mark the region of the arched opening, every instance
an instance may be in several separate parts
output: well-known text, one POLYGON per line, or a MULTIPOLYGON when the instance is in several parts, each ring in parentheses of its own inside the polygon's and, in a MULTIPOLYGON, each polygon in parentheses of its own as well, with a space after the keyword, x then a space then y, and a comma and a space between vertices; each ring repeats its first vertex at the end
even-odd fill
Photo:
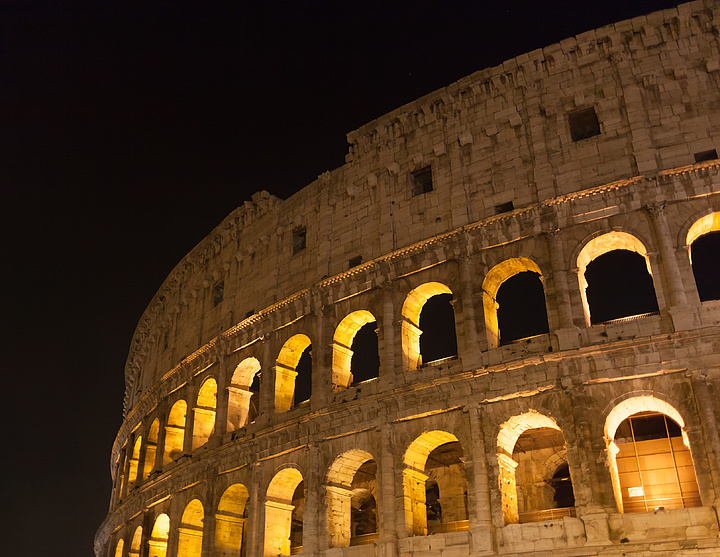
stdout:
POLYGON ((585 245, 578 256, 578 275, 587 325, 600 323, 611 320, 657 312, 658 306, 646 248, 636 237, 624 232, 614 231, 594 238, 585 245))
POLYGON ((617 249, 600 256, 588 264, 585 275, 588 285, 586 292, 592 325, 625 317, 657 312, 658 308, 652 278, 647 269, 643 256, 628 250, 617 249), (622 287, 620 288, 618 282, 618 274, 621 274, 622 287))
POLYGON ((215 549, 217 554, 226 557, 242 557, 244 540, 247 504, 249 496, 247 489, 241 484, 233 484, 225 490, 220 500, 215 518, 215 549))
POLYGON ((376 478, 377 466, 371 454, 358 449, 352 449, 336 458, 328 469, 326 491, 328 529, 331 547, 344 547, 371 543, 376 539, 377 525, 376 493, 376 478))
POLYGON ((606 441, 608 445, 613 483, 619 512, 627 513, 651 511, 659 508, 672 509, 702 506, 688 439, 683 430, 685 424, 678 412, 665 402, 650 396, 628 399, 613 409, 606 422, 606 441))
POLYGON ((312 390, 312 364, 311 341, 305 334, 297 334, 286 341, 278 356, 275 368, 276 372, 275 391, 275 412, 283 412, 289 410, 296 405, 310 398, 312 390))
POLYGON ((501 492, 503 516, 505 524, 535 522, 560 518, 564 516, 575 516, 575 501, 566 453, 565 440, 561 430, 553 419, 531 410, 521 415, 515 416, 501 425, 498 440, 499 485, 501 492))
POLYGON ((139 557, 140 555, 142 540, 142 528, 143 527, 139 526, 135 529, 131 543, 130 549, 128 553, 129 557, 139 557))
POLYGON ((138 479, 138 470, 141 446, 142 446, 142 435, 137 435, 134 443, 133 448, 129 462, 128 481, 131 487, 138 479))
POLYGON ((524 271, 506 280, 500 287, 497 294, 498 312, 498 325, 501 345, 510 343, 516 340, 523 339, 549 332, 543 285, 540 275, 533 271, 524 271))
POLYGON ((177 557, 201 557, 203 534, 204 512, 202 503, 197 499, 193 499, 186 507, 181 518, 180 526, 178 528, 178 544, 177 557))
POLYGON ((217 398, 217 382, 212 378, 208 378, 203 383, 198 393, 196 405, 194 409, 193 440, 192 446, 193 450, 205 444, 213 433, 215 422, 217 398))
POLYGON ((403 363, 406 370, 419 369, 422 365, 457 356, 457 347, 452 292, 445 284, 430 282, 421 285, 411 291, 406 298, 402 308, 402 335, 403 363))
POLYGON ((142 477, 143 479, 147 479, 154 468, 155 468, 157 455, 157 447, 159 431, 159 420, 156 418, 152 423, 149 429, 146 443, 142 477))
POLYGON ((435 533, 468 530, 467 499, 467 483, 462 446, 454 435, 443 431, 431 431, 424 433, 409 445, 404 457, 403 485, 406 529, 408 535, 420 536, 435 533))
POLYGON ((114 555, 116 557, 123 557, 124 544, 124 540, 120 539, 117 543, 114 555))
POLYGON ((549 331, 541 270, 535 262, 527 258, 519 257, 506 260, 494 266, 487 274, 482 284, 486 334, 490 348, 495 348, 501 344, 505 344, 521 339, 545 333, 549 331))
POLYGON ((290 555, 300 552, 302 548, 302 522, 305 494, 302 474, 296 468, 284 468, 277 473, 269 484, 265 504, 265 522, 264 553, 265 557, 276 557, 280 555, 290 555))
POLYGON ((561 431, 553 428, 541 427, 526 431, 518 437, 511 457, 517 464, 515 471, 519 523, 525 523, 553 519, 574 515, 575 499, 566 455, 565 440, 561 431))
POLYGON ((229 393, 228 410, 228 431, 233 431, 253 422, 259 414, 260 410, 259 398, 260 392, 260 363, 256 358, 252 357, 243 360, 237 367, 231 379, 231 384, 228 388, 229 393))
POLYGON ((378 341, 376 330, 377 323, 374 317, 369 311, 359 310, 348 315, 341 321, 336 329, 333 340, 333 352, 332 379, 334 387, 345 388, 353 384, 377 377, 379 368, 378 341))
POLYGON ((184 400, 179 400, 174 403, 169 413, 165 436, 163 464, 168 464, 183 454, 186 415, 187 405, 184 400))
POLYGON ((687 234, 687 244, 690 248, 689 254, 693 272, 699 296, 701 301, 720 300, 720 256, 720 212, 714 212, 700 219, 693 224, 687 234))
POLYGON ((147 557, 166 557, 167 553, 167 547, 170 525, 170 521, 167 514, 160 514, 157 518, 152 529, 150 538, 148 540, 148 550, 147 557))

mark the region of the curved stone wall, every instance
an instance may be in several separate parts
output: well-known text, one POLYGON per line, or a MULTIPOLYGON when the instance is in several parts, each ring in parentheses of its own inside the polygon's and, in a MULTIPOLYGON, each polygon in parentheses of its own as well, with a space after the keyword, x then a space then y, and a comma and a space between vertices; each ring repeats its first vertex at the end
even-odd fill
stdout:
MULTIPOLYGON (((720 58, 716 27, 720 6, 709 2, 696 2, 596 30, 471 75, 351 132, 346 165, 322 176, 284 202, 263 191, 232 213, 175 268, 143 314, 133 339, 126 369, 126 414, 110 456, 114 485, 110 512, 96 536, 96 556, 286 555, 290 553, 513 554, 551 550, 567 556, 617 545, 629 555, 661 542, 668 556, 718 548, 717 504, 720 500, 720 403, 720 302, 698 293, 694 274, 703 263, 691 260, 693 242, 720 235, 720 58), (618 249, 637 259, 657 302, 646 312, 598 322, 590 267, 618 249), (657 473, 643 469, 644 440, 632 430, 639 485, 630 496, 625 422, 663 417, 681 501, 649 502, 657 473), (515 340, 508 331, 499 295, 520 275, 537 281, 548 323, 515 340), (352 342, 375 327, 379 368, 363 381, 356 359, 365 350, 352 342), (456 345, 437 356, 429 349, 434 335, 453 333, 456 345), (552 507, 562 481, 572 483, 574 504, 552 507), (449 320, 432 329, 425 312, 436 301, 449 320), (635 508, 639 486, 647 509, 635 508), (313 393, 304 402, 299 387, 313 393)), ((632 272, 628 266, 608 278, 622 290, 632 272)))

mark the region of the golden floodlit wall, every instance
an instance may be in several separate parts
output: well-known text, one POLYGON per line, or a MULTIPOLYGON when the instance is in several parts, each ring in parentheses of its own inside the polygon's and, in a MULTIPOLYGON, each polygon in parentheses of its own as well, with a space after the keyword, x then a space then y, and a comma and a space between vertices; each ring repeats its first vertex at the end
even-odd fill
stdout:
POLYGON ((711 555, 720 553, 717 507, 720 503, 720 298, 698 278, 715 268, 694 247, 711 244, 720 258, 720 4, 702 0, 591 31, 476 73, 402 107, 348 134, 349 149, 344 166, 326 173, 285 201, 261 191, 233 212, 174 268, 140 319, 127 358, 124 420, 112 449, 112 504, 95 538, 96 557, 278 556, 291 554, 364 557, 458 557, 464 555, 711 555), (637 278, 652 295, 646 307, 627 306, 605 319, 596 294, 602 286, 618 293, 637 278), (630 262, 601 277, 595 270, 619 253, 630 262), (506 312, 511 298, 530 300, 513 316, 506 312), (512 317, 527 328, 511 333, 512 317))

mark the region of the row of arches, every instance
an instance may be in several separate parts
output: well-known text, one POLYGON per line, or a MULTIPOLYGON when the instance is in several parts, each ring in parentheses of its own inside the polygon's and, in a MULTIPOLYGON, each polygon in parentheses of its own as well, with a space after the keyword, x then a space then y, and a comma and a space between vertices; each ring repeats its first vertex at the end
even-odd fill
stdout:
MULTIPOLYGON (((618 512, 637 512, 698 506, 702 505, 684 420, 673 406, 657 397, 646 395, 627 398, 612 408, 605 419, 604 434, 618 512)), ((308 488, 300 467, 290 462, 279 466, 258 499, 263 513, 249 514, 250 492, 243 483, 233 483, 223 491, 213 511, 212 528, 206 521, 207 504, 195 496, 185 506, 177 524, 176 557, 201 557, 204 548, 213 547, 215 554, 241 557, 247 553, 245 540, 250 516, 261 523, 263 556, 291 555, 303 550, 303 531, 308 519, 305 502, 308 488)), ((508 524, 540 521, 575 515, 573 483, 577 462, 569 458, 563 431, 555 419, 531 409, 501 423, 497 436, 497 487, 501 495, 503 523, 508 524)), ((443 430, 430 430, 411 441, 403 453, 401 476, 396 476, 402 483, 405 535, 414 536, 469 529, 468 495, 471 490, 465 466, 468 456, 456 434, 443 430)), ((384 494, 378 481, 381 462, 363 448, 353 448, 334 458, 326 470, 320 491, 324 497, 327 547, 346 547, 374 542, 380 527, 379 504, 384 494)), ((116 557, 167 557, 171 522, 167 513, 157 515, 149 535, 143 537, 142 525, 126 527, 109 555, 116 557)), ((386 524, 396 524, 385 515, 386 524)))
MULTIPOLYGON (((577 260, 580 291, 588 323, 594 323, 629 316, 656 312, 658 307, 647 249, 635 236, 620 230, 594 237, 580 250, 577 260), (617 288, 617 270, 622 269, 623 288, 617 288), (619 299, 617 306, 609 306, 603 301, 613 297, 619 299)), ((549 331, 542 271, 536 262, 528 258, 518 257, 499 263, 488 272, 482 284, 482 297, 489 345, 494 346, 545 333, 549 331)), ((188 407, 185 400, 179 398, 170 409, 164 429, 163 448, 158 449, 160 425, 156 418, 149 427, 143 453, 143 440, 140 432, 135 436, 120 475, 120 491, 147 478, 153 469, 171 462, 189 450, 193 450, 205 444, 215 430, 218 385, 214 378, 207 378, 199 389, 191 422, 187 420, 188 407), (192 431, 192 443, 185 447, 185 435, 192 431)), ((405 369, 417 369, 427 363, 456 357, 458 353, 452 292, 447 285, 437 282, 428 282, 415 287, 406 297, 401 310, 402 349, 405 369)), ((344 388, 378 377, 380 365, 376 318, 369 310, 357 310, 344 317, 335 328, 332 344, 332 384, 337 388, 344 388)), ((274 395, 272 412, 285 412, 307 401, 312 394, 312 340, 303 333, 290 337, 281 348, 274 366, 274 395)), ((720 281, 703 279, 709 273, 717 275, 720 247, 720 212, 705 216, 690 227, 686 240, 701 300, 720 298, 720 281)), ((238 365, 227 388, 227 431, 233 431, 253 422, 261 412, 261 363, 251 356, 238 365)))

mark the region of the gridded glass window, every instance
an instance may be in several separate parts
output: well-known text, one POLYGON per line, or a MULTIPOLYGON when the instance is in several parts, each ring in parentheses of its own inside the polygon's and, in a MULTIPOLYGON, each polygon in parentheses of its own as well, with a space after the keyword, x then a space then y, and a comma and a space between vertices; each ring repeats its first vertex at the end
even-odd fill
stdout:
POLYGON ((689 448, 685 445, 679 425, 666 415, 655 412, 646 412, 632 415, 620 424, 615 435, 615 442, 619 450, 616 456, 617 470, 625 513, 650 511, 658 508, 673 509, 701 506, 700 496, 693 463, 689 448))

